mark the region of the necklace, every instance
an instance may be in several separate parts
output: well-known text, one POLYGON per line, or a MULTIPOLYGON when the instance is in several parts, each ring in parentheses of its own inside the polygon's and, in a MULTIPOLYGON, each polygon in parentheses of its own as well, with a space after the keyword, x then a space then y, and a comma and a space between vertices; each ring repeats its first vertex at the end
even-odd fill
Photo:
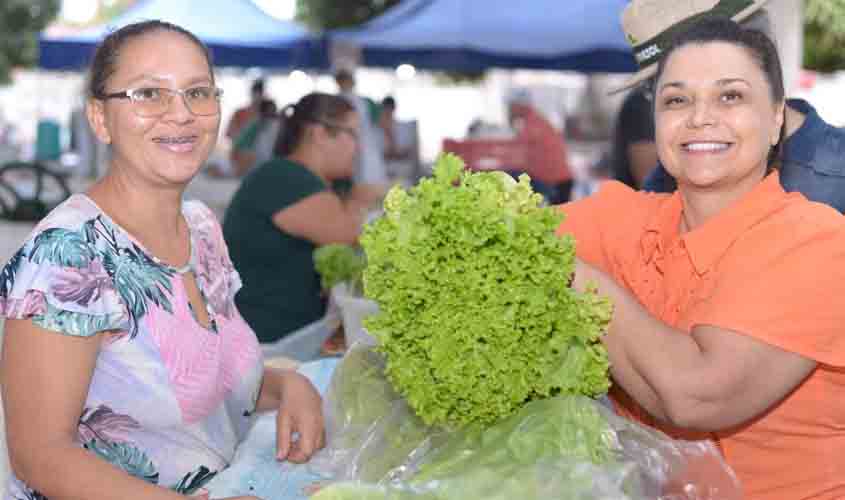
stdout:
POLYGON ((176 267, 170 266, 173 271, 178 274, 185 274, 191 271, 192 269, 192 264, 189 260, 189 262, 183 266, 179 267, 176 267))
POLYGON ((192 271, 193 267, 193 252, 191 252, 188 263, 182 266, 178 267, 172 265, 164 262, 154 255, 150 255, 151 259, 158 265, 167 269, 176 274, 185 274, 192 271))

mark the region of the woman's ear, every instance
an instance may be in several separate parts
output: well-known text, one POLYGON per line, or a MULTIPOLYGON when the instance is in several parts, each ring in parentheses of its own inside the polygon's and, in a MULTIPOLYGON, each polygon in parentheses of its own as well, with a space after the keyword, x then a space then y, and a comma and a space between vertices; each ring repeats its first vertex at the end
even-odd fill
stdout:
POLYGON ((98 139, 105 144, 111 144, 111 137, 108 128, 106 124, 104 104, 103 101, 89 97, 86 104, 86 114, 90 127, 98 139))

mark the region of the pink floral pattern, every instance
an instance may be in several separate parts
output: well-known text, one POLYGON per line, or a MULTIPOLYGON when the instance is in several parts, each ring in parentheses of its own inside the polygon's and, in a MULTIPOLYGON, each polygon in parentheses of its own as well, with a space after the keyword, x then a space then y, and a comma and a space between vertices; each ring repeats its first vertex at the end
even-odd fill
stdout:
MULTIPOLYGON (((241 281, 228 256, 219 223, 210 210, 199 202, 185 202, 182 210, 191 232, 192 268, 213 324, 208 329, 199 323, 191 309, 181 273, 160 262, 84 195, 74 195, 44 219, 24 246, 0 272, 0 314, 8 318, 38 318, 42 327, 71 335, 105 333, 78 428, 79 445, 137 477, 191 495, 232 460, 237 446, 250 426, 264 367, 258 341, 233 304, 241 281)), ((38 493, 12 477, 7 497, 27 498, 38 493)))
POLYGON ((7 298, 1 305, 6 317, 14 318, 29 317, 43 314, 45 310, 45 297, 43 292, 36 290, 27 290, 23 298, 20 299, 12 297, 7 298))

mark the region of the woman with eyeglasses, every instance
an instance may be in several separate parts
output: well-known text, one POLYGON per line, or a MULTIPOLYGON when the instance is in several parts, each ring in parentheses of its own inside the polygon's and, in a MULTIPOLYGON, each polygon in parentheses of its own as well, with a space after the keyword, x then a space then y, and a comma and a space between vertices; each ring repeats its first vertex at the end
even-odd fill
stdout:
POLYGON ((5 498, 176 499, 188 495, 203 495, 203 486, 230 463, 256 412, 277 409, 277 458, 305 462, 324 440, 320 397, 308 380, 295 372, 264 369, 258 341, 233 302, 241 281, 228 256, 220 226, 206 205, 181 200, 185 188, 207 159, 216 142, 220 121, 220 98, 207 49, 191 32, 158 20, 128 25, 107 36, 95 53, 91 67, 87 116, 98 139, 112 146, 108 173, 84 194, 76 194, 47 216, 0 273, 0 312, 7 318, 2 355, 2 392, 13 475, 5 498))
POLYGON ((223 226, 232 259, 245 284, 236 297, 238 308, 263 343, 270 344, 295 331, 321 319, 325 312, 325 301, 321 293, 320 280, 314 269, 312 253, 319 246, 333 243, 356 244, 367 207, 383 193, 377 190, 355 187, 341 198, 332 188, 334 182, 352 177, 358 150, 357 123, 358 117, 353 106, 343 97, 322 93, 312 93, 282 110, 282 125, 276 146, 276 158, 257 167, 246 176, 227 209, 223 226))

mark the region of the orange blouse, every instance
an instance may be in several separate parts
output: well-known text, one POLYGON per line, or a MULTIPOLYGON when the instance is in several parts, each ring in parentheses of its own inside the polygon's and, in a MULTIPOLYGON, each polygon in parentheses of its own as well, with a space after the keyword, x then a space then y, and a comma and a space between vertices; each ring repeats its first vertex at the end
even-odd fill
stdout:
MULTIPOLYGON (((757 418, 731 431, 712 434, 742 483, 747 500, 824 499, 845 498, 845 219, 831 207, 807 201, 800 193, 784 193, 777 173, 772 173, 751 192, 695 230, 680 235, 679 227, 683 206, 679 193, 670 195, 636 192, 617 182, 608 182, 598 194, 560 207, 567 217, 557 232, 574 234, 578 257, 607 273, 632 293, 649 312, 675 328, 688 332, 696 325, 711 325, 738 332, 819 362, 817 369, 792 393, 757 418)), ((620 412, 672 434, 678 434, 650 417, 617 386, 611 394, 620 412)))

